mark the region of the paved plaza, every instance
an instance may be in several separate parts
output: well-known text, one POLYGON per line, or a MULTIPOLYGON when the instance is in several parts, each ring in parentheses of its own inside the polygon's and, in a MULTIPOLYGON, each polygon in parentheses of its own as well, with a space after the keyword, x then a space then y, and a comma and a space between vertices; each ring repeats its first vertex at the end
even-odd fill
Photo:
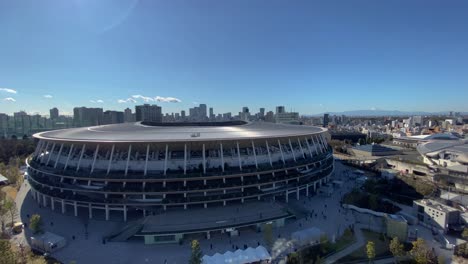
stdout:
MULTIPOLYGON (((127 242, 110 242, 103 244, 102 237, 116 231, 120 227, 121 223, 109 221, 89 220, 86 215, 82 217, 75 217, 71 215, 63 215, 58 210, 53 211, 49 208, 40 208, 29 193, 29 187, 27 183, 21 187, 17 197, 17 204, 19 208, 19 217, 23 222, 28 223, 28 216, 37 213, 42 216, 45 230, 67 238, 67 246, 52 255, 66 264, 73 260, 80 263, 187 263, 190 253, 190 239, 199 239, 204 254, 212 255, 218 252, 222 253, 229 250, 233 251, 238 248, 253 247, 260 245, 265 246, 263 235, 252 228, 240 230, 240 235, 236 237, 228 237, 227 234, 215 233, 208 239, 201 235, 185 238, 183 244, 147 245, 141 240, 131 240, 127 242)), ((329 196, 318 194, 312 197, 301 196, 299 200, 289 199, 291 207, 304 209, 306 215, 301 219, 287 221, 284 227, 273 229, 275 244, 271 253, 272 257, 277 260, 293 250, 292 244, 289 240, 290 234, 298 230, 314 227, 318 227, 332 239, 339 236, 349 226, 355 222, 351 212, 345 213, 339 203, 342 196, 356 186, 354 182, 345 178, 347 174, 345 170, 355 170, 343 165, 339 162, 335 162, 335 171, 331 180, 344 180, 343 186, 338 188, 329 196)), ((26 243, 26 236, 32 236, 27 228, 21 235, 17 235, 14 239, 19 242, 26 243)), ((423 228, 418 226, 420 235, 426 239, 427 233, 423 228)), ((449 256, 450 251, 437 248, 437 252, 449 256)), ((405 212, 412 208, 404 208, 405 212)), ((188 220, 191 215, 187 215, 188 220)))

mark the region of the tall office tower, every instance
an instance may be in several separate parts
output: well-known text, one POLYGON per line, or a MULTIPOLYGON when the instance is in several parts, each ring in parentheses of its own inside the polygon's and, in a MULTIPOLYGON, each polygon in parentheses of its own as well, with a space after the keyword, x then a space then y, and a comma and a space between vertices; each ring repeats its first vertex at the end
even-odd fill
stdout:
POLYGON ((249 121, 250 116, 249 109, 248 107, 243 107, 242 110, 242 112, 240 112, 240 119, 244 121, 249 121))
POLYGON ((181 118, 184 119, 186 118, 186 112, 187 111, 183 110, 181 112, 181 118))
POLYGON ((265 108, 260 108, 259 117, 262 118, 265 116, 265 108))
POLYGON ((59 116, 59 110, 55 107, 51 109, 50 110, 50 119, 55 120, 57 120, 59 116))
POLYGON ((1 113, 0 114, 0 130, 1 134, 0 136, 7 138, 9 131, 9 116, 7 114, 1 113))
POLYGON ((207 116, 207 105, 205 104, 200 104, 199 107, 199 117, 200 121, 202 121, 206 120, 207 116))
POLYGON ((153 122, 162 123, 162 110, 160 106, 155 105, 143 104, 145 105, 141 105, 135 106, 136 117, 136 121, 148 121, 153 122))
POLYGON ((277 106, 276 109, 276 114, 286 113, 285 112, 285 107, 283 106, 277 106))
POLYGON ((135 117, 130 108, 126 108, 124 111, 124 122, 135 122, 135 117))
POLYGON ((80 107, 76 107, 74 108, 74 112, 73 121, 75 126, 92 126, 101 125, 102 123, 103 113, 103 109, 101 108, 94 108, 80 107))
POLYGON ((212 107, 210 107, 209 110, 209 118, 210 120, 214 120, 215 118, 214 112, 212 107))
POLYGON ((327 113, 325 113, 323 119, 323 127, 328 127, 329 121, 329 114, 327 113))

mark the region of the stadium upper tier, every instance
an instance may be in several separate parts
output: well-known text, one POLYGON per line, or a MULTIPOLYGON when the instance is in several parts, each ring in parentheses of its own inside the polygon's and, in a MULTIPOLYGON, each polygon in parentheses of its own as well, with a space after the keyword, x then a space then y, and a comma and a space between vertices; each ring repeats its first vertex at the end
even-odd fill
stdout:
POLYGON ((238 122, 197 123, 164 123, 160 124, 138 123, 130 123, 68 129, 50 131, 34 134, 34 138, 56 141, 79 142, 175 142, 225 140, 259 139, 264 138, 278 138, 308 135, 327 131, 326 129, 309 126, 285 125, 263 122, 252 123, 238 122))

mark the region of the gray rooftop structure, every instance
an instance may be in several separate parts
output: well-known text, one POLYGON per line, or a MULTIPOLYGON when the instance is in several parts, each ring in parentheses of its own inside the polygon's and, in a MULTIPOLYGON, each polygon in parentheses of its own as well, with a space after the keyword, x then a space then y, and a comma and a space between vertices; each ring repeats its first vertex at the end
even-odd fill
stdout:
POLYGON ((116 124, 100 126, 56 130, 38 133, 33 136, 36 138, 54 141, 81 142, 175 142, 225 140, 235 140, 252 139, 300 136, 325 132, 327 129, 310 126, 278 124, 263 122, 244 123, 234 122, 231 124, 223 122, 218 125, 216 123, 209 125, 196 124, 164 125, 145 125, 139 122, 133 123, 116 124))

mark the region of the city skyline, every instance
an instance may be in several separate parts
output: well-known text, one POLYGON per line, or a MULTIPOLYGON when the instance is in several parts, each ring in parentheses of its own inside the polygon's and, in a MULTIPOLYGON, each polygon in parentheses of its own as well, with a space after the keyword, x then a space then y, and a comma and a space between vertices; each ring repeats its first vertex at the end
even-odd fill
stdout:
POLYGON ((74 106, 101 107, 118 111, 142 103, 156 103, 162 106, 165 112, 178 112, 199 103, 206 103, 221 112, 236 112, 246 104, 252 109, 266 108, 272 109, 277 105, 293 106, 293 111, 308 114, 377 108, 390 110, 435 112, 444 111, 468 111, 465 101, 468 96, 466 70, 468 66, 468 54, 464 47, 468 46, 466 2, 440 3, 436 1, 428 1, 423 3, 402 1, 374 4, 370 0, 352 4, 325 2, 301 2, 294 6, 279 2, 253 2, 218 3, 209 1, 203 3, 145 2, 131 0, 115 3, 87 1, 49 1, 24 5, 24 1, 0 2, 0 29, 8 37, 0 42, 0 105, 2 112, 11 113, 22 110, 44 114, 54 106, 71 115, 74 106))

